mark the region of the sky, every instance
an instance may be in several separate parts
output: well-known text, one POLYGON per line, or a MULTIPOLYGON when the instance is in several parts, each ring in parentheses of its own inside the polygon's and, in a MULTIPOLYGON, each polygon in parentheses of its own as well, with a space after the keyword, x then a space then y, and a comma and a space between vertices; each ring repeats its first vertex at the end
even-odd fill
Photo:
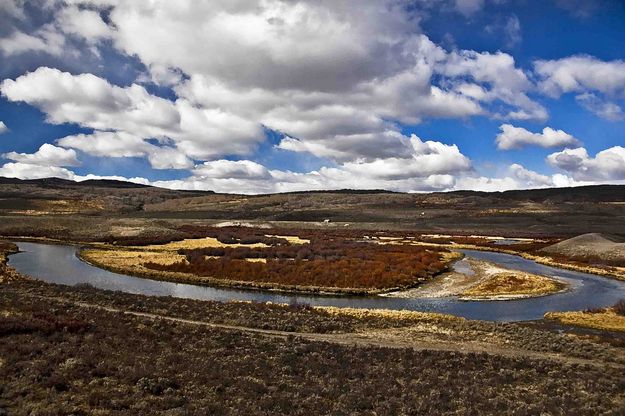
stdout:
POLYGON ((384 189, 409 193, 466 189, 491 191, 625 182, 625 4, 619 0, 306 0, 1 0, 0 5, 0 176, 28 179, 58 177, 77 181, 107 178, 171 188, 249 194, 332 189, 384 189))

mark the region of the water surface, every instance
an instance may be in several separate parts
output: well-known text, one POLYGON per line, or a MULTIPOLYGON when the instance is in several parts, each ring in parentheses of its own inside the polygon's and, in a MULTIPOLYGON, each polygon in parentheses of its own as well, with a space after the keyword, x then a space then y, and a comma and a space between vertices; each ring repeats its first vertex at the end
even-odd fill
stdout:
POLYGON ((467 257, 497 263, 503 266, 532 273, 555 277, 566 281, 570 286, 570 291, 543 297, 506 301, 461 301, 455 298, 410 299, 373 296, 366 297, 320 296, 301 294, 282 294, 264 291, 208 287, 151 280, 114 273, 89 265, 76 257, 76 247, 23 242, 16 242, 22 252, 10 256, 8 263, 19 272, 43 281, 68 285, 87 283, 100 289, 147 295, 222 301, 237 300, 267 302, 308 304, 308 305, 421 311, 447 313, 472 319, 499 321, 516 321, 540 319, 548 311, 582 310, 588 308, 612 306, 618 300, 625 297, 625 282, 584 273, 565 270, 542 265, 520 257, 501 253, 467 250, 461 250, 467 257))

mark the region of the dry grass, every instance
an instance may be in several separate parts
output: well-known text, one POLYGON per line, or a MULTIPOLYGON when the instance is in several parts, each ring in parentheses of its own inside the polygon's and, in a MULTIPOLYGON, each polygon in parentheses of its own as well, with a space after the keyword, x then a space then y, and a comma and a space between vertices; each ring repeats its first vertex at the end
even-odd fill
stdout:
POLYGON ((93 200, 62 200, 36 200, 32 201, 32 208, 28 209, 10 211, 11 214, 33 216, 52 215, 66 215, 90 212, 96 212, 104 209, 104 205, 101 201, 93 200))
POLYGON ((567 325, 572 325, 590 328, 603 330, 625 332, 625 316, 617 314, 613 309, 606 309, 601 311, 594 311, 558 312, 549 312, 545 315, 545 319, 554 320, 567 325))
POLYGON ((184 256, 168 251, 159 251, 161 252, 149 251, 117 250, 108 250, 88 249, 81 252, 81 258, 90 263, 101 266, 118 268, 130 271, 143 271, 148 270, 142 265, 147 262, 168 265, 185 260, 184 256))
POLYGON ((449 251, 445 252, 440 252, 442 253, 442 257, 441 261, 445 263, 451 263, 457 260, 459 260, 463 258, 463 254, 455 251, 449 251))
POLYGON ((225 244, 212 237, 205 237, 207 238, 190 239, 159 245, 150 245, 143 247, 139 247, 143 250, 156 251, 176 251, 182 249, 215 248, 234 248, 238 247, 261 248, 265 248, 270 247, 264 243, 248 244, 225 244))
POLYGON ((463 318, 452 315, 438 313, 422 312, 403 310, 397 311, 393 310, 373 309, 345 308, 320 306, 313 309, 322 311, 332 316, 349 317, 365 320, 374 319, 372 318, 408 322, 436 321, 445 322, 463 322, 467 321, 463 318))
POLYGON ((485 277, 479 283, 463 292, 461 296, 465 298, 479 299, 484 298, 507 298, 537 296, 546 295, 558 292, 564 289, 567 285, 552 278, 501 268, 485 262, 472 262, 472 266, 476 273, 485 277))
POLYGON ((267 263, 267 259, 263 258, 246 258, 245 260, 249 262, 267 263))
POLYGON ((283 239, 288 241, 291 244, 299 245, 304 244, 309 244, 311 240, 307 239, 303 239, 297 236, 274 235, 266 235, 266 237, 270 237, 283 239))

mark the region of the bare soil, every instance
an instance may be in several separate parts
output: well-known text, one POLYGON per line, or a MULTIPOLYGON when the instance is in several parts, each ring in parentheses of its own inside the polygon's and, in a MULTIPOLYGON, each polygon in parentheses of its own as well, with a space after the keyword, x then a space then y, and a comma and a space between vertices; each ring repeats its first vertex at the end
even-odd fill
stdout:
POLYGON ((467 300, 506 300, 530 297, 543 296, 559 292, 566 289, 566 285, 552 278, 530 274, 506 268, 494 263, 469 259, 462 259, 460 270, 454 270, 440 275, 418 287, 412 289, 384 294, 387 296, 409 298, 433 298, 457 296, 467 300))

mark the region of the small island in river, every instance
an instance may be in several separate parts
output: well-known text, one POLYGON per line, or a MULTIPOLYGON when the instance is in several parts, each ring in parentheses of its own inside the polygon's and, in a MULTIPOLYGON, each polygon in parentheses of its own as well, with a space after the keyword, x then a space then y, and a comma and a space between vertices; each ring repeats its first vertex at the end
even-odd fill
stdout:
POLYGON ((503 300, 509 300, 550 295, 566 290, 568 286, 564 282, 554 278, 530 273, 524 271, 507 268, 492 262, 465 257, 454 264, 452 271, 440 275, 421 286, 405 291, 400 291, 386 294, 386 296, 413 298, 426 298, 457 297, 463 300, 482 300, 486 301, 503 300))

